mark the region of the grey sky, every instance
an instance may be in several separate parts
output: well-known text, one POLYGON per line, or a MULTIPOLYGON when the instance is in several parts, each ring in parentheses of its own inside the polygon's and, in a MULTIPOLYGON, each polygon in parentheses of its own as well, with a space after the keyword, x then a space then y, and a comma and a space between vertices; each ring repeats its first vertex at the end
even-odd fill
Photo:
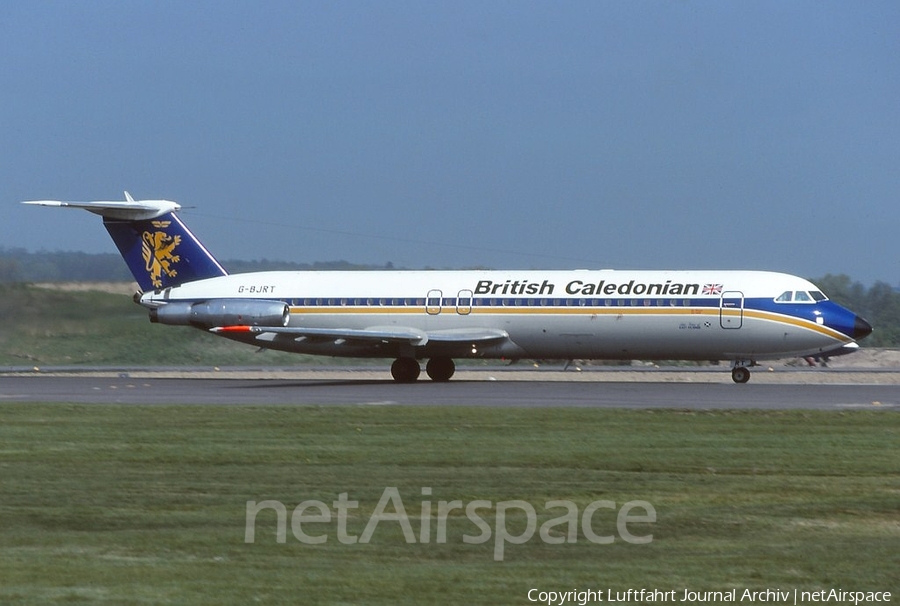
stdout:
POLYGON ((897 265, 900 171, 900 4, 893 2, 211 2, 4 2, 0 8, 0 246, 53 250, 115 251, 98 219, 85 213, 20 206, 22 199, 121 199, 124 188, 137 197, 174 199, 187 206, 183 218, 220 259, 335 260, 414 267, 576 268, 767 268, 810 277, 841 272, 863 281, 900 282, 897 265))

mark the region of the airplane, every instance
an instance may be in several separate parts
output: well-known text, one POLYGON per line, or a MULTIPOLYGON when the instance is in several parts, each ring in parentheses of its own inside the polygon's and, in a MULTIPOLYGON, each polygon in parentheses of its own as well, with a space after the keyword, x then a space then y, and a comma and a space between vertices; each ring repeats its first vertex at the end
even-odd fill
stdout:
POLYGON ((734 383, 746 383, 760 359, 850 354, 873 329, 865 319, 828 299, 812 282, 789 274, 763 271, 486 270, 421 271, 275 271, 229 274, 176 215, 182 205, 168 200, 135 200, 125 191, 125 201, 68 202, 52 200, 27 201, 23 204, 83 209, 99 215, 139 285, 134 301, 148 309, 151 323, 192 326, 232 340, 267 349, 318 355, 393 359, 390 371, 395 382, 412 383, 420 377, 420 360, 427 359, 426 373, 435 382, 449 381, 455 371, 455 359, 729 360, 734 383))

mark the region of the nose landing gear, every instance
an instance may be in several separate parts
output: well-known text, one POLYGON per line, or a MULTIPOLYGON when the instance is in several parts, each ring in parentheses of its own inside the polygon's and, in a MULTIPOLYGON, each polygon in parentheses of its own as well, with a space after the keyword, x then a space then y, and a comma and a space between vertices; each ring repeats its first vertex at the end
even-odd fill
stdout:
POLYGON ((735 383, 742 384, 747 383, 749 380, 751 375, 749 367, 757 366, 756 361, 736 360, 733 362, 732 373, 732 378, 735 383))
POLYGON ((741 366, 735 367, 732 371, 732 378, 735 383, 742 384, 748 382, 750 378, 751 374, 748 368, 741 366))

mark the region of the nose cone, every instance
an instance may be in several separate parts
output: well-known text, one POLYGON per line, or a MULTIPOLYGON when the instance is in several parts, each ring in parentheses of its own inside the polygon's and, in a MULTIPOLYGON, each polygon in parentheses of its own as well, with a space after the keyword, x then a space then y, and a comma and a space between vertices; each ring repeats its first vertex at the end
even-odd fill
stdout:
POLYGON ((855 340, 860 340, 872 333, 873 327, 865 320, 859 316, 855 316, 853 328, 851 335, 855 340))
POLYGON ((852 311, 836 304, 830 301, 824 301, 819 304, 820 317, 824 318, 825 323, 828 327, 837 331, 855 341, 861 340, 871 334, 873 329, 870 323, 852 311))

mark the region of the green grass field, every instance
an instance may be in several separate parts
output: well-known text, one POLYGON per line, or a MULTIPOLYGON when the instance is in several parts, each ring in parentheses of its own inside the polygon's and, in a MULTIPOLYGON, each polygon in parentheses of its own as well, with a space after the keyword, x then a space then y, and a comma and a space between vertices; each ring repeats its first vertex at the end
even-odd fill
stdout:
MULTIPOLYGON (((0 604, 528 604, 528 590, 615 589, 705 590, 781 588, 900 591, 900 416, 889 411, 820 412, 445 408, 410 407, 89 406, 7 403, 0 405, 0 604), (537 510, 539 527, 562 513, 544 508, 548 500, 570 500, 582 512, 592 501, 647 501, 656 511, 657 521, 629 524, 630 533, 653 536, 648 544, 630 544, 616 534, 616 511, 602 508, 591 519, 594 533, 615 536, 611 545, 589 542, 579 522, 576 543, 549 544, 535 534, 523 544, 505 544, 503 561, 495 561, 496 508, 479 512, 495 535, 480 545, 463 541, 481 531, 460 509, 447 516, 447 542, 437 543, 437 523, 430 524, 430 542, 421 542, 421 501, 430 500, 434 522, 439 501, 526 501, 537 510), (303 532, 327 537, 325 544, 304 544, 292 534, 291 512, 302 501, 317 500, 331 506, 341 492, 360 506, 350 511, 346 533, 359 537, 387 487, 397 487, 416 537, 408 544, 398 521, 380 521, 369 543, 342 544, 336 522, 302 524, 303 532), (254 543, 245 542, 247 501, 278 500, 287 507, 287 541, 276 542, 276 515, 271 509, 258 513, 254 543)), ((513 536, 526 532, 525 510, 510 509, 505 525, 513 536)), ((556 526, 550 537, 565 538, 565 525, 556 526)))

